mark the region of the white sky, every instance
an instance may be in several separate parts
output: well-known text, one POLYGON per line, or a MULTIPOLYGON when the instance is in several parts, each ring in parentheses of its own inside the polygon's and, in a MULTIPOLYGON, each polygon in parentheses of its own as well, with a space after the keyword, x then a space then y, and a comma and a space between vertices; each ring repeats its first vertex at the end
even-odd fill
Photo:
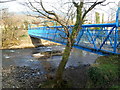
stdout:
MULTIPOLYGON (((19 4, 20 3, 24 2, 26 0, 18 0, 16 1, 10 2, 8 3, 0 4, 0 9, 6 7, 8 8, 10 12, 25 12, 26 9, 27 8, 19 4)), ((117 3, 118 5, 118 3, 120 0, 107 0, 107 2, 115 2, 116 4, 114 4, 115 3, 108 4, 110 5, 104 6, 103 5, 102 10, 98 10, 100 12, 104 12, 104 11, 109 13, 108 9, 109 11, 109 8, 116 7, 116 6, 117 3)), ((53 3, 54 7, 57 7, 58 6, 57 3, 58 0, 43 0, 43 2, 49 2, 46 4, 44 4, 45 7, 50 9, 49 6, 50 3, 53 3)), ((60 0, 63 1, 69 1, 67 0, 60 0)), ((95 0, 91 0, 93 1, 95 0)), ((97 8, 99 9, 99 7, 97 8)), ((39 1, 40 0, 38 0, 38 1, 39 1)), ((78 0, 78 1, 79 1, 80 0, 78 0)))
MULTIPOLYGON (((9 11, 16 12, 20 12, 25 10, 25 7, 19 4, 20 2, 24 2, 26 0, 18 0, 16 1, 10 2, 8 3, 0 4, 0 9, 2 5, 2 7, 8 7, 9 9, 9 11)), ((103 7, 104 11, 106 9, 107 11, 109 7, 114 7, 115 4, 111 3, 111 4, 103 7)), ((57 5, 57 0, 42 0, 45 2, 52 3, 56 3, 57 5)), ((106 0, 109 2, 113 2, 118 3, 120 0, 106 0)), ((62 0, 65 1, 67 0, 62 0)), ((39 1, 40 0, 38 0, 38 1, 39 1)), ((92 1, 93 1, 94 0, 92 0, 92 1)), ((55 7, 55 4, 54 5, 55 7)))

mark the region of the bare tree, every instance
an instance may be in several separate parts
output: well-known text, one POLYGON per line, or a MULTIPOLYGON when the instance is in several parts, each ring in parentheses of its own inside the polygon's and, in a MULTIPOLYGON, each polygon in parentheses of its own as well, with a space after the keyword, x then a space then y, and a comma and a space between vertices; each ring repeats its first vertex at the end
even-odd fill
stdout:
POLYGON ((17 32, 18 34, 18 26, 20 26, 19 23, 20 25, 19 19, 16 18, 14 14, 10 13, 6 10, 5 10, 3 14, 4 17, 2 17, 2 22, 1 20, 2 24, 2 27, 4 28, 1 29, 2 33, 2 45, 3 49, 5 47, 10 47, 10 46, 18 44, 19 42, 17 32))
POLYGON ((0 3, 5 3, 13 1, 17 1, 15 0, 2 0, 4 1, 0 1, 0 3))
MULTIPOLYGON (((62 82, 62 77, 65 67, 70 55, 70 53, 75 42, 75 40, 77 36, 79 31, 80 31, 82 27, 81 27, 84 21, 87 14, 93 9, 97 6, 99 5, 103 5, 104 6, 108 4, 109 3, 105 4, 106 0, 92 0, 94 1, 86 0, 66 0, 68 1, 63 3, 63 0, 61 0, 62 6, 61 8, 67 5, 68 5, 69 8, 68 8, 66 12, 65 12, 59 8, 59 9, 56 9, 56 7, 54 7, 55 9, 60 11, 61 10, 62 13, 65 13, 63 14, 67 16, 63 16, 66 18, 61 18, 63 17, 62 15, 60 16, 59 14, 52 10, 51 11, 45 8, 44 4, 43 6, 43 1, 41 0, 39 1, 35 0, 31 0, 33 1, 28 0, 28 2, 26 2, 25 6, 29 7, 32 11, 39 13, 40 14, 35 17, 41 17, 41 16, 52 20, 55 21, 64 27, 64 31, 63 31, 66 35, 68 37, 64 37, 62 38, 67 39, 67 43, 63 54, 62 59, 60 63, 56 72, 56 75, 55 82, 53 86, 54 87, 60 87, 62 82), (69 28, 65 25, 70 25, 70 20, 74 18, 75 17, 76 17, 74 27, 72 29, 72 33, 69 32, 69 28), (86 3, 87 4, 89 4, 89 7, 87 8, 85 8, 86 3)), ((66 9, 65 7, 64 9, 66 9)))

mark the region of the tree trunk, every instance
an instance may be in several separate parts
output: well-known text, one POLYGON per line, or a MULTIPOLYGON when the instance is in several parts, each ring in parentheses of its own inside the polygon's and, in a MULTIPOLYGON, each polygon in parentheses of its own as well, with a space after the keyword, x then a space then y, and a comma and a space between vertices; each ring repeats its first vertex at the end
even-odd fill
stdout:
POLYGON ((65 67, 69 58, 69 57, 72 47, 69 43, 70 42, 68 42, 65 48, 62 59, 58 67, 56 74, 56 79, 55 79, 57 87, 61 86, 62 80, 63 80, 62 77, 65 67))
POLYGON ((72 46, 73 46, 75 42, 75 38, 77 37, 78 33, 81 28, 82 22, 83 24, 82 17, 82 12, 83 2, 80 2, 82 3, 78 6, 77 7, 77 13, 76 22, 71 34, 70 34, 68 38, 68 42, 65 48, 62 59, 59 65, 56 73, 56 77, 55 82, 56 86, 54 87, 60 87, 62 83, 63 79, 62 78, 63 73, 68 60, 71 52, 72 46))

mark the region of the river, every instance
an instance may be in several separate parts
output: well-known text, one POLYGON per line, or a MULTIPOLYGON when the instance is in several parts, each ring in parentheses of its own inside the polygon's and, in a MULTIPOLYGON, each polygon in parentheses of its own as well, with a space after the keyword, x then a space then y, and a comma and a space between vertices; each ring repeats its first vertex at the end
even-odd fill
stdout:
MULTIPOLYGON (((49 63, 51 66, 56 67, 57 67, 62 57, 63 56, 53 56, 49 58, 45 59, 42 59, 36 58, 32 56, 33 54, 47 51, 58 50, 63 51, 65 47, 66 46, 60 45, 62 46, 57 46, 41 47, 35 48, 23 49, 19 49, 3 50, 2 53, 3 57, 2 58, 2 64, 3 68, 8 67, 11 65, 16 66, 28 66, 32 68, 43 68, 43 66, 45 63, 49 63)), ((96 59, 99 55, 92 53, 77 49, 73 48, 71 54, 69 58, 69 60, 66 66, 66 67, 73 66, 75 67, 81 65, 85 65, 94 63, 96 59)))

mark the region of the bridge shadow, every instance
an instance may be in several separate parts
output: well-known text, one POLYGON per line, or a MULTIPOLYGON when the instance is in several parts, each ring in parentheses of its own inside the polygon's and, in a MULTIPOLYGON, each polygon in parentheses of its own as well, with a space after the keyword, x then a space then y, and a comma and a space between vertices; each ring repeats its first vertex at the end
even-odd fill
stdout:
POLYGON ((36 48, 42 46, 44 46, 42 43, 41 39, 40 39, 33 37, 30 36, 30 38, 32 42, 32 43, 35 47, 36 48))

